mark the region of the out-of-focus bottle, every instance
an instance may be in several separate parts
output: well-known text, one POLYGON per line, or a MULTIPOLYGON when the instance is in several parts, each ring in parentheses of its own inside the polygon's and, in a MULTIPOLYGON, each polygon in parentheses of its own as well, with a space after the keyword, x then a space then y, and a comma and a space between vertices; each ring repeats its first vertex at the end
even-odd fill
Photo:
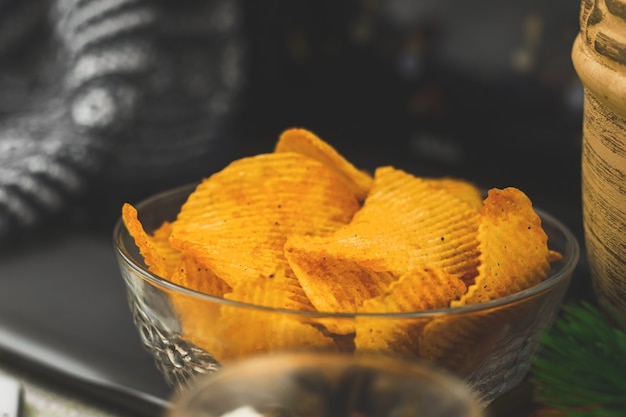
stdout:
POLYGON ((592 282, 598 301, 614 308, 626 320, 626 0, 582 0, 580 12, 580 31, 573 44, 572 57, 574 66, 584 86, 584 105, 582 151, 582 200, 585 241, 592 282))

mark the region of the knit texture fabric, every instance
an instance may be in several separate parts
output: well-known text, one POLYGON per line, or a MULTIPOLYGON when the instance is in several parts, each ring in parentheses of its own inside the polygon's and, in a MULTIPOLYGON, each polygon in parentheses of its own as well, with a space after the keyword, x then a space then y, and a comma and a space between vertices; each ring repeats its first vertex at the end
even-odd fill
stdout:
POLYGON ((105 193, 114 193, 116 189, 160 188, 199 177, 210 170, 213 155, 222 155, 229 144, 228 127, 244 85, 242 18, 237 0, 189 0, 172 2, 165 0, 0 0, 0 242, 23 229, 36 227, 96 185, 105 193))

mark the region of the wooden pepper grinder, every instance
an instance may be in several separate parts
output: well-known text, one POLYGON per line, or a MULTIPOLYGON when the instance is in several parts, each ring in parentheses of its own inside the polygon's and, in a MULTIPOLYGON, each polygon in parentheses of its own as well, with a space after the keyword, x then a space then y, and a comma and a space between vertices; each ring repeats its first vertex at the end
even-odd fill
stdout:
POLYGON ((572 57, 574 67, 584 87, 584 104, 582 150, 582 200, 585 243, 594 291, 599 302, 613 307, 626 321, 626 0, 582 0, 580 12, 580 31, 573 44, 572 57))

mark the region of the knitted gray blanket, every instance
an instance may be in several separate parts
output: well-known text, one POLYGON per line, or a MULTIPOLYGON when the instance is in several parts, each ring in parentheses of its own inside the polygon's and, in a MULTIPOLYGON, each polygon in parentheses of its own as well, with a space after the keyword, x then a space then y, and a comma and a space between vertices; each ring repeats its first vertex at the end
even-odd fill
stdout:
POLYGON ((211 158, 228 140, 225 130, 236 106, 244 83, 242 25, 239 6, 235 0, 0 0, 0 241, 9 239, 17 232, 37 227, 95 186, 109 185, 102 192, 120 187, 131 188, 195 176, 206 169, 211 158))

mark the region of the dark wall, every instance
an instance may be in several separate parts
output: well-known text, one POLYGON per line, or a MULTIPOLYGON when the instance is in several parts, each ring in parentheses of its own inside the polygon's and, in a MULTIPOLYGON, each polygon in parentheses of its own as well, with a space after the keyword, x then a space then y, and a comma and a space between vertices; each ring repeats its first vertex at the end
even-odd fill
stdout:
POLYGON ((250 81, 245 121, 247 147, 242 152, 269 150, 282 129, 294 125, 308 127, 333 144, 351 159, 367 168, 390 163, 419 174, 458 175, 474 180, 485 186, 517 186, 535 194, 578 202, 582 91, 570 60, 571 47, 578 30, 578 3, 570 1, 433 0, 341 1, 270 0, 244 3, 249 44, 250 81))

